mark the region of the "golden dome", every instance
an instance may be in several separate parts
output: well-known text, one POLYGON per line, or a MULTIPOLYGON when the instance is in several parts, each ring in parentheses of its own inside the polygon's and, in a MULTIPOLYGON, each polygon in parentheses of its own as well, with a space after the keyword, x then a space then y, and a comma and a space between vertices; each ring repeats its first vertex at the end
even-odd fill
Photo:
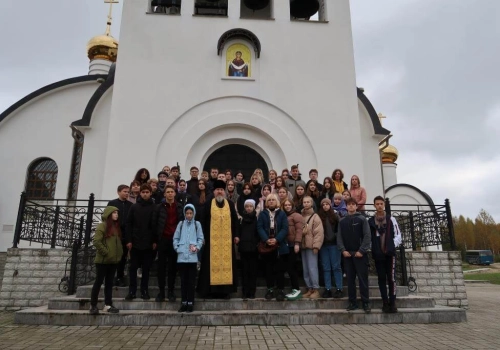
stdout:
POLYGON ((90 39, 90 40, 87 44, 87 52, 89 60, 97 59, 101 59, 108 60, 112 62, 116 62, 118 46, 118 41, 110 35, 99 35, 90 39))
POLYGON ((387 147, 382 150, 381 151, 382 163, 387 164, 391 164, 395 163, 398 158, 399 153, 396 147, 392 146, 393 145, 388 145, 387 147))

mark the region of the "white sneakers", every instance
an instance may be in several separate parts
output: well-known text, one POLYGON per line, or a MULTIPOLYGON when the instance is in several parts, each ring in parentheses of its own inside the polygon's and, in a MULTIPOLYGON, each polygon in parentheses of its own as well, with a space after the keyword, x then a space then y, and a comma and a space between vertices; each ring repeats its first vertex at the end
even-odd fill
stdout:
POLYGON ((290 301, 297 300, 298 300, 302 298, 302 294, 300 290, 294 289, 293 288, 291 293, 286 295, 287 300, 292 300, 290 301))

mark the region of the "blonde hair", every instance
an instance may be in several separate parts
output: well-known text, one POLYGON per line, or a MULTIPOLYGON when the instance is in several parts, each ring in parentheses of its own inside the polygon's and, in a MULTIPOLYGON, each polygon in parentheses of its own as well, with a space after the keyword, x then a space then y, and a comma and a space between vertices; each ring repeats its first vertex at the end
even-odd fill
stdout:
POLYGON ((268 195, 265 200, 266 208, 267 206, 267 202, 268 204, 269 199, 274 198, 276 200, 277 204, 277 205, 275 206, 280 207, 280 201, 277 195, 273 193, 272 193, 268 195))
POLYGON ((148 180, 147 183, 148 184, 154 183, 157 184, 158 182, 159 181, 155 178, 152 178, 148 180))
POLYGON ((342 199, 343 198, 341 193, 337 192, 334 194, 334 199, 337 198, 341 198, 342 199))

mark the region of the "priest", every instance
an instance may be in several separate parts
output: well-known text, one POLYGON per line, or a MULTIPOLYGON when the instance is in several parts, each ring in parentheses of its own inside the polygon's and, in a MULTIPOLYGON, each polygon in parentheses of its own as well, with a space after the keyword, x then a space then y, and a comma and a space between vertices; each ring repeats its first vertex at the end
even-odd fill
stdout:
POLYGON ((206 202, 203 223, 203 231, 205 239, 205 243, 201 260, 201 267, 198 282, 198 291, 201 297, 206 298, 219 298, 230 299, 230 294, 236 292, 237 286, 236 258, 233 244, 237 243, 238 218, 234 205, 225 198, 225 192, 226 184, 220 180, 214 181, 214 197, 206 202))

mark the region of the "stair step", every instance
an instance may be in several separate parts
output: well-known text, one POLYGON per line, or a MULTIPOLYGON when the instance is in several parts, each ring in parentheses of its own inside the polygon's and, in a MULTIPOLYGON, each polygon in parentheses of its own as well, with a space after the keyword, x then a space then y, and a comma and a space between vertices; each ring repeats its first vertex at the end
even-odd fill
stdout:
MULTIPOLYGON (((91 294, 92 286, 79 286, 76 293, 76 297, 81 298, 90 298, 91 294)), ((113 298, 124 298, 128 293, 128 287, 113 287, 113 298)), ((380 297, 380 292, 378 286, 370 285, 369 289, 370 297, 380 297)), ((403 286, 397 286, 397 290, 396 292, 398 297, 408 296, 408 288, 403 286)), ((257 287, 256 294, 256 298, 263 298, 267 291, 267 287, 257 287)), ((154 298, 159 292, 159 288, 156 286, 152 286, 150 285, 148 289, 150 296, 154 298)), ((239 288, 237 293, 232 294, 235 297, 241 297, 241 288, 239 288)), ((177 296, 180 296, 180 287, 176 287, 175 290, 177 296)), ((99 296, 104 298, 104 291, 102 286, 99 296)), ((344 295, 347 296, 348 289, 344 286, 344 295)), ((325 289, 320 287, 319 291, 321 295, 325 289)), ((286 288, 284 293, 288 293, 291 289, 286 288)), ((140 295, 140 287, 138 287, 137 295, 140 295)), ((359 288, 357 288, 358 297, 359 295, 359 288)))
MULTIPOLYGON (((195 299, 196 308, 201 311, 238 310, 301 310, 346 309, 349 300, 345 297, 338 299, 303 299, 295 301, 287 301, 279 302, 275 300, 266 300, 262 298, 244 301, 243 299, 237 298, 227 300, 205 299, 195 299)), ((144 301, 139 298, 132 301, 128 301, 114 298, 113 305, 121 310, 158 310, 177 311, 180 304, 180 300, 178 297, 176 302, 155 302, 154 299, 144 301)), ((89 310, 90 306, 90 298, 63 297, 49 299, 48 309, 53 310, 89 310)), ((415 296, 398 298, 397 303, 398 308, 431 308, 435 306, 434 299, 427 297, 415 296)), ((370 299, 372 308, 377 309, 382 309, 382 299, 379 297, 370 299)), ((98 308, 102 309, 104 305, 103 299, 99 299, 98 308)))
POLYGON ((284 325, 359 324, 406 323, 445 323, 466 322, 466 311, 458 308, 439 306, 428 308, 399 308, 399 312, 394 314, 383 314, 380 310, 374 309, 369 315, 360 310, 352 312, 348 312, 344 310, 227 310, 209 311, 196 311, 190 314, 167 310, 132 310, 134 311, 124 310, 117 314, 103 314, 93 316, 89 314, 88 310, 49 310, 46 305, 38 308, 27 309, 16 312, 14 322, 24 324, 75 326, 200 326, 239 325, 269 325, 273 326, 284 325))

